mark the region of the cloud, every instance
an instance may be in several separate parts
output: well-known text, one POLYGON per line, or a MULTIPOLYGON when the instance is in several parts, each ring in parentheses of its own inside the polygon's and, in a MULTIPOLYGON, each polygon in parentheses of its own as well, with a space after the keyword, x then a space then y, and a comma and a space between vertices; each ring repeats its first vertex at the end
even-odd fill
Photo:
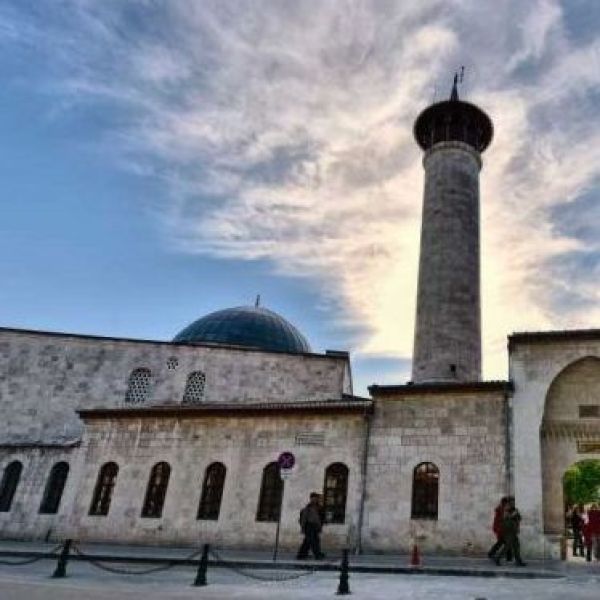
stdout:
MULTIPOLYGON (((565 25, 570 7, 551 0, 491 2, 472 1, 401 3, 388 1, 218 2, 91 2, 80 0, 48 13, 16 1, 0 11, 0 38, 5 47, 25 46, 51 67, 38 79, 62 106, 110 104, 120 110, 110 133, 111 154, 129 167, 164 179, 169 191, 160 209, 173 243, 184 251, 244 260, 269 259, 278 273, 312 278, 320 283, 324 298, 335 304, 339 328, 355 332, 349 341, 355 352, 373 356, 411 356, 422 187, 421 156, 411 137, 412 123, 424 105, 448 93, 452 70, 464 63, 468 68, 464 92, 493 116, 496 138, 485 155, 482 175, 483 303, 485 369, 488 376, 505 377, 505 336, 512 330, 590 326, 600 321, 597 280, 600 232, 577 207, 584 197, 598 200, 600 167, 593 152, 600 142, 597 119, 600 79, 600 37, 587 37, 580 44, 565 25), (569 227, 561 227, 563 216, 568 215, 569 227)), ((600 22, 599 10, 589 1, 590 18, 600 22)))

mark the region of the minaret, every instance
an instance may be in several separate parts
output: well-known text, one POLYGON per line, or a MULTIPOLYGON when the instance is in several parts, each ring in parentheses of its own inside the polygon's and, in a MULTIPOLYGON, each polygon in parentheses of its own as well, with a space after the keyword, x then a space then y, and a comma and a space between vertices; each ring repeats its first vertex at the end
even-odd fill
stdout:
POLYGON ((415 383, 453 381, 479 381, 481 377, 480 257, 479 221, 479 174, 481 167, 481 154, 490 143, 493 135, 493 126, 489 117, 475 105, 459 100, 457 86, 459 76, 455 75, 450 99, 431 105, 420 114, 414 125, 415 139, 424 152, 423 163, 425 175, 412 379, 415 383))

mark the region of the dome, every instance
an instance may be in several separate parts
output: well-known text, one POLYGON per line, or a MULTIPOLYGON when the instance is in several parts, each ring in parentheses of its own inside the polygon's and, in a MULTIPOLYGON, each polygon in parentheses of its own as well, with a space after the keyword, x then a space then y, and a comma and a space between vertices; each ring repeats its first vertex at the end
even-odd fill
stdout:
POLYGON ((209 343, 244 346, 269 351, 279 351, 297 353, 312 352, 308 342, 298 329, 275 312, 259 306, 243 306, 213 312, 193 322, 175 336, 173 341, 183 343, 209 343))

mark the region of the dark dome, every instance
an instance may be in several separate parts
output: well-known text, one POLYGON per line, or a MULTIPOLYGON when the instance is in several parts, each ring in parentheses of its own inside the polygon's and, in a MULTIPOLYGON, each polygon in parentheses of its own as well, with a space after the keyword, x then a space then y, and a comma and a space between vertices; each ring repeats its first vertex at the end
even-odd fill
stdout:
POLYGON ((272 311, 262 307, 243 306, 217 311, 209 314, 192 323, 175 336, 173 342, 192 343, 210 343, 245 346, 270 351, 280 351, 298 353, 311 352, 310 346, 304 336, 291 324, 282 317, 272 311))

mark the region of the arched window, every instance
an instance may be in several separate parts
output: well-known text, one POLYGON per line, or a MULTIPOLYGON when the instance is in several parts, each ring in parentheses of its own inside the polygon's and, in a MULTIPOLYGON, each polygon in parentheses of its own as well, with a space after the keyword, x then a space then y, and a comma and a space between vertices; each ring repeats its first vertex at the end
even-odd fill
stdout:
POLYGON ((119 468, 115 462, 104 463, 100 470, 94 491, 90 508, 89 514, 95 516, 104 516, 108 514, 112 496, 119 468))
POLYGON ((139 368, 134 370, 133 370, 129 378, 128 388, 125 399, 126 403, 138 404, 146 401, 150 393, 152 382, 152 374, 150 370, 146 368, 139 368))
POLYGON ((202 402, 204 398, 205 383, 206 379, 205 374, 200 371, 195 371, 188 376, 183 398, 183 404, 194 404, 202 402))
POLYGON ((9 512, 18 486, 23 466, 21 462, 17 461, 14 461, 7 465, 4 471, 0 488, 0 512, 9 512))
POLYGON ((437 520, 438 516, 439 473, 437 466, 432 463, 426 462, 416 466, 413 473, 413 482, 412 505, 411 518, 416 519, 430 519, 437 520))
POLYGON ((277 522, 279 518, 281 507, 283 487, 283 483, 280 477, 278 464, 275 461, 267 465, 263 471, 259 501, 256 520, 267 522, 277 522))
POLYGON ((325 521, 328 523, 344 523, 345 517, 348 477, 348 468, 342 463, 333 463, 327 467, 325 471, 324 492, 324 499, 325 521))
POLYGON ((159 518, 161 517, 167 490, 168 483, 170 475, 170 467, 168 463, 164 462, 158 462, 151 470, 141 515, 142 517, 153 518, 159 518))
POLYGON ((201 498, 197 518, 203 520, 218 520, 223 492, 226 473, 226 468, 222 463, 216 462, 207 467, 203 484, 201 498))
POLYGON ((69 471, 69 465, 65 462, 59 462, 54 465, 51 470, 47 481, 39 511, 41 514, 57 514, 69 471))

